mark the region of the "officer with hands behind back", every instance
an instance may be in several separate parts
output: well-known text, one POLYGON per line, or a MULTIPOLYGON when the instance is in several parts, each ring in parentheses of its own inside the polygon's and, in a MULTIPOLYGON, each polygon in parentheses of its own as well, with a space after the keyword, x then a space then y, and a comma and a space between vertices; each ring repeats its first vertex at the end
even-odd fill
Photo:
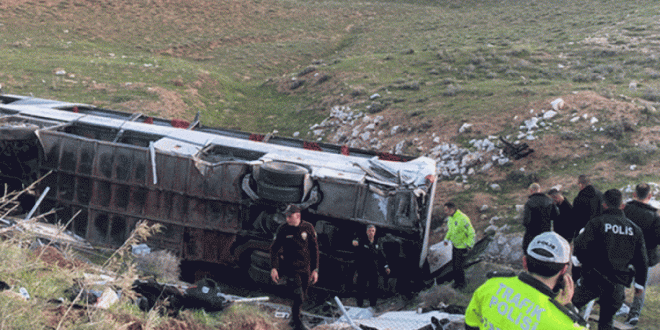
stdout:
POLYGON ((574 291, 574 283, 570 275, 570 264, 571 251, 569 243, 561 236, 554 232, 544 232, 534 237, 528 246, 522 261, 525 272, 521 272, 518 276, 494 277, 488 280, 476 290, 466 310, 465 321, 467 330, 516 329, 554 330, 559 329, 586 329, 586 322, 578 315, 576 309, 570 304, 574 291))

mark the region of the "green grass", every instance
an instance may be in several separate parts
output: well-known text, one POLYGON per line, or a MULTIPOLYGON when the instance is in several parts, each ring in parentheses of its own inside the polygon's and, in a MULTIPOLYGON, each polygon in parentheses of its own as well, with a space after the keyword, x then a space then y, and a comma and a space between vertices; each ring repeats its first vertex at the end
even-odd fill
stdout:
MULTIPOLYGON (((320 1, 304 2, 292 1, 253 1, 231 8, 222 3, 204 3, 210 10, 182 2, 177 8, 151 7, 146 2, 124 3, 101 3, 88 9, 74 2, 60 2, 55 9, 43 3, 29 3, 10 11, 14 16, 3 25, 5 52, 0 53, 5 68, 0 75, 11 92, 92 103, 120 109, 127 100, 154 99, 154 95, 139 89, 126 89, 122 84, 133 83, 164 87, 182 95, 189 108, 186 112, 190 117, 199 110, 210 124, 263 132, 275 129, 289 133, 319 121, 325 115, 317 105, 322 98, 348 91, 346 86, 363 85, 368 91, 391 90, 394 98, 433 99, 425 104, 406 102, 396 104, 396 109, 405 112, 419 112, 461 120, 477 115, 516 107, 525 102, 582 88, 592 88, 605 84, 625 84, 628 80, 643 77, 643 65, 624 64, 636 51, 613 51, 604 56, 581 43, 587 37, 605 37, 621 45, 629 45, 630 36, 648 38, 656 32, 652 14, 655 3, 648 1, 631 3, 593 1, 557 4, 547 1, 514 3, 461 1, 376 1, 361 3, 346 1, 320 1), (298 93, 282 94, 273 85, 263 84, 266 79, 288 79, 282 73, 293 73, 303 65, 319 59, 327 64, 318 69, 343 80, 328 89, 308 88, 298 93), (201 72, 208 73, 214 83, 199 87, 197 96, 186 96, 183 88, 174 88, 172 80, 181 79, 187 87, 201 72), (391 89, 398 81, 419 82, 421 87, 418 91, 391 89), (447 79, 453 79, 461 89, 455 95, 447 97, 443 82, 447 79), (74 83, 53 75, 55 67, 77 75, 74 83), (110 87, 89 90, 92 81, 110 87), (556 68, 561 63, 574 66, 566 71, 556 68), (115 16, 102 15, 104 11, 118 10, 115 16), (450 60, 438 58, 439 52, 450 55, 450 60), (80 23, 71 24, 73 12, 80 23), (520 88, 521 77, 526 77, 527 83, 520 88), (415 54, 401 54, 411 48, 415 54), (236 114, 250 114, 238 119, 236 114)), ((637 63, 649 59, 639 53, 637 63)))

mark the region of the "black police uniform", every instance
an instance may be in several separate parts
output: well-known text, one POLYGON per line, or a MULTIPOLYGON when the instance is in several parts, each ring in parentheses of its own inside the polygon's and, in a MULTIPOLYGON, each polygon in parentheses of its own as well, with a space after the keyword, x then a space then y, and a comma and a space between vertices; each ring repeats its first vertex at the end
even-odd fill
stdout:
POLYGON ((636 287, 643 288, 646 282, 647 274, 647 257, 643 234, 640 228, 624 216, 623 211, 618 209, 605 209, 601 215, 590 220, 585 227, 583 232, 577 236, 574 242, 574 254, 583 265, 582 277, 578 281, 572 301, 575 306, 580 308, 595 298, 599 298, 600 311, 599 324, 598 330, 612 329, 613 318, 616 312, 620 307, 624 299, 624 291, 631 283, 633 279, 636 287))
POLYGON ((357 276, 357 290, 356 295, 358 307, 362 307, 364 299, 368 298, 371 306, 375 306, 377 301, 380 272, 388 268, 382 246, 375 239, 372 243, 366 237, 362 240, 358 240, 356 264, 357 276))
POLYGON ((317 237, 314 227, 308 222, 301 220, 300 226, 292 226, 285 223, 280 226, 277 231, 271 247, 271 261, 272 267, 277 269, 281 276, 285 277, 287 281, 287 285, 291 291, 293 303, 292 310, 292 322, 297 325, 302 324, 300 316, 302 304, 305 298, 309 284, 310 274, 315 269, 318 273, 319 259, 319 251, 317 237))

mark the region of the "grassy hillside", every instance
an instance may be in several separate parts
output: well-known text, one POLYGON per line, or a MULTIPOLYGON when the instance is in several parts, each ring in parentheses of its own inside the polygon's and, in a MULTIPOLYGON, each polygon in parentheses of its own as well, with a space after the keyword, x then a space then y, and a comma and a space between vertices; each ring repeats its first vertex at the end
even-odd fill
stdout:
MULTIPOLYGON (((467 146, 470 139, 516 133, 522 119, 534 109, 548 108, 548 101, 562 96, 569 104, 562 122, 532 143, 537 153, 514 164, 476 175, 469 183, 449 179, 439 183, 438 203, 453 197, 481 230, 492 216, 500 216, 521 229, 512 215, 513 204, 524 204, 528 180, 538 180, 546 187, 562 183, 572 199, 576 194, 575 176, 582 173, 594 174, 597 186, 604 189, 660 179, 654 166, 660 139, 658 107, 660 100, 659 2, 655 1, 447 0, 428 1, 268 0, 6 0, 0 2, 0 80, 3 92, 94 104, 101 107, 191 120, 198 111, 204 124, 264 133, 276 130, 284 137, 297 132, 310 140, 309 127, 327 117, 332 106, 345 105, 352 109, 384 116, 388 122, 409 127, 407 139, 434 133, 444 142, 467 146), (600 119, 599 127, 573 124, 569 118, 587 113, 600 119), (469 122, 479 128, 469 135, 457 135, 458 126, 469 122), (488 188, 494 181, 503 187, 499 193, 488 188), (619 135, 602 129, 622 127, 619 135), (486 213, 478 210, 485 204, 492 206, 486 213), (377 93, 382 97, 372 101, 370 96, 377 93)), ((660 329, 652 322, 658 303, 653 290, 641 325, 660 329)))
POLYGON ((457 120, 498 113, 522 106, 533 100, 584 88, 612 95, 629 94, 628 83, 633 79, 655 89, 658 59, 653 52, 658 26, 653 22, 659 5, 652 1, 594 1, 572 2, 534 1, 238 1, 176 0, 112 1, 13 1, 5 2, 0 14, 2 39, 0 60, 3 64, 0 74, 6 92, 93 103, 100 106, 152 113, 168 108, 175 115, 190 117, 200 110, 205 123, 262 132, 278 129, 286 133, 302 129, 323 117, 332 105, 348 103, 364 111, 370 93, 387 90, 388 111, 446 117, 457 120), (314 65, 327 79, 317 84, 311 79, 293 91, 287 84, 306 67, 314 65))

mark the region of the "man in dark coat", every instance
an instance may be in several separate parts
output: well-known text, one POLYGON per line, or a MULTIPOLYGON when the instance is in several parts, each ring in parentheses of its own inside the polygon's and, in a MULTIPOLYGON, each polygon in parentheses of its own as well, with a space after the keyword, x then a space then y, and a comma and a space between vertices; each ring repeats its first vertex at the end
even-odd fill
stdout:
POLYGON ((530 196, 524 206, 523 220, 523 224, 526 230, 523 239, 522 247, 525 252, 532 239, 543 232, 552 231, 552 221, 557 218, 558 212, 551 198, 541 192, 541 186, 537 183, 532 183, 529 188, 530 196))
POLYGON ((548 193, 549 196, 553 201, 557 208, 559 213, 558 216, 553 223, 554 225, 554 231, 560 235, 567 240, 570 245, 575 235, 575 227, 573 222, 572 213, 572 206, 570 202, 563 195, 557 188, 552 188, 548 193))
POLYGON ((576 233, 577 233, 593 218, 601 214, 602 210, 602 193, 593 186, 588 176, 586 175, 580 175, 577 182, 580 189, 580 191, 573 201, 573 216, 576 233))
POLYGON ((647 257, 642 230, 625 216, 623 211, 622 194, 618 189, 610 189, 603 194, 604 209, 601 215, 590 220, 579 235, 574 239, 574 254, 583 267, 582 278, 578 280, 572 302, 578 309, 584 306, 590 301, 597 298, 600 308, 598 330, 613 330, 613 318, 625 299, 625 288, 630 286, 634 279, 634 289, 644 290, 647 278, 647 257))
POLYGON ((382 247, 375 238, 376 234, 376 227, 373 225, 367 225, 366 236, 364 239, 354 239, 352 244, 357 250, 356 264, 357 276, 357 306, 362 308, 364 299, 369 299, 370 307, 375 307, 377 302, 379 280, 381 272, 390 273, 389 265, 387 263, 382 247))
POLYGON ((294 330, 307 329, 301 318, 301 310, 309 285, 315 284, 318 280, 319 252, 317 236, 313 225, 301 219, 301 209, 295 205, 289 205, 284 212, 287 221, 278 228, 270 250, 272 268, 271 273, 272 280, 276 283, 280 283, 280 273, 287 279, 286 283, 291 292, 293 301, 291 317, 291 324, 294 330))
MULTIPOLYGON (((647 251, 648 263, 648 268, 656 265, 660 260, 658 253, 657 248, 660 243, 660 216, 657 209, 649 204, 652 197, 651 189, 649 185, 645 183, 640 183, 635 188, 633 200, 627 203, 624 209, 625 216, 638 226, 639 226, 644 234, 644 239, 647 251)), ((628 316, 627 323, 634 326, 638 323, 639 316, 644 303, 645 294, 645 290, 635 289, 635 293, 631 307, 628 316)))

